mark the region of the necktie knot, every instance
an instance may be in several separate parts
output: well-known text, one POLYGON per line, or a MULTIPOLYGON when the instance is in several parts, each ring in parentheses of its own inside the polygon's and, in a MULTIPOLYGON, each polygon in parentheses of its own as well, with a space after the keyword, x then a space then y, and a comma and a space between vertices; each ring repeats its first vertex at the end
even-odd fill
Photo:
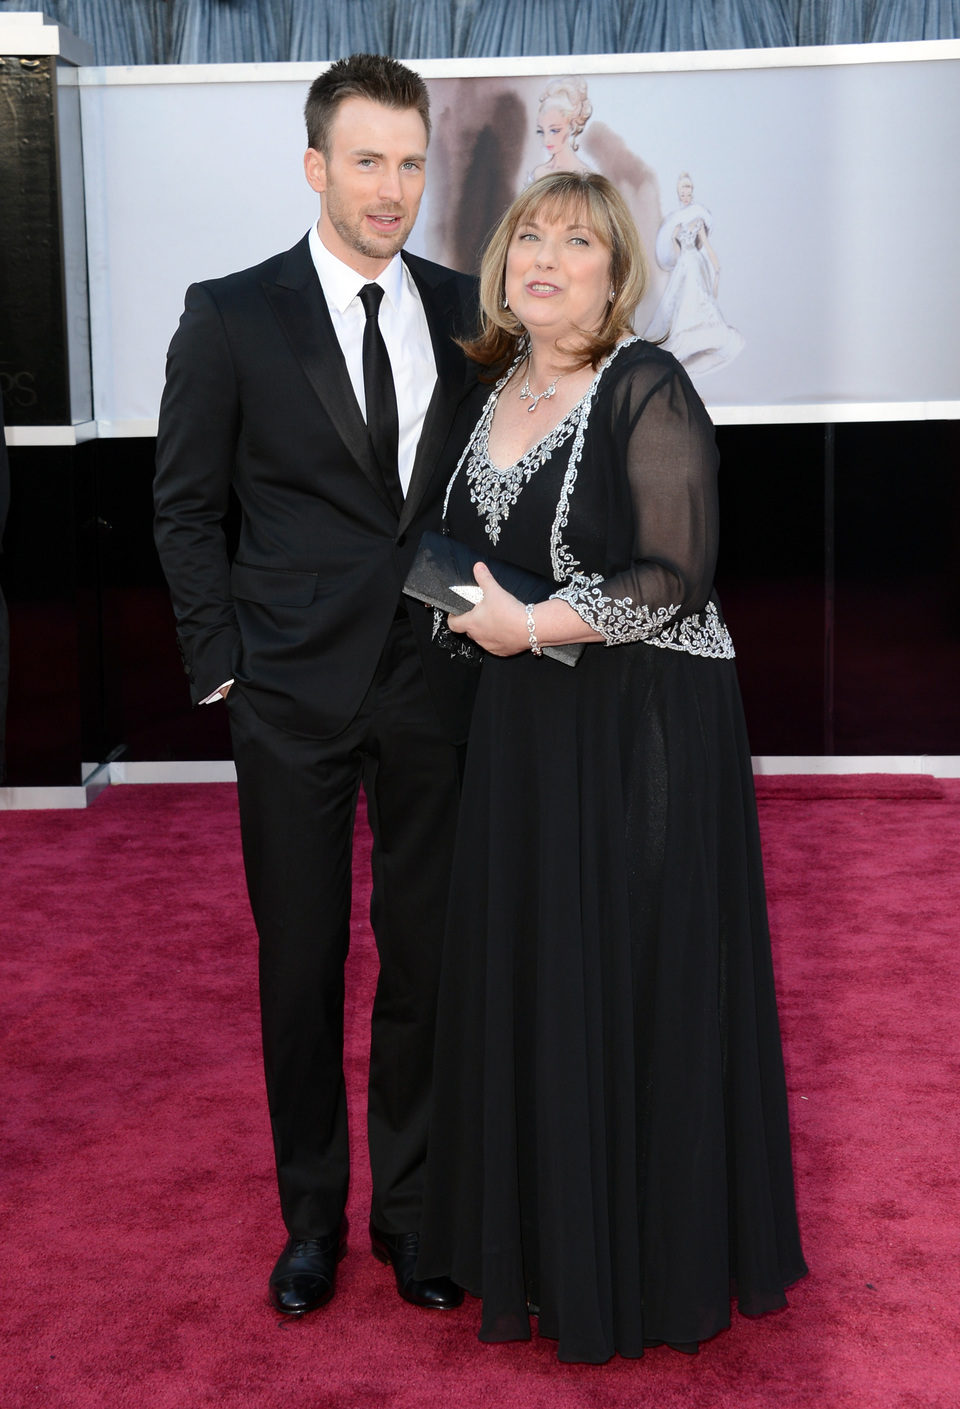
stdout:
POLYGON ((376 283, 368 283, 360 289, 359 296, 368 320, 372 317, 376 319, 384 293, 383 287, 376 283))

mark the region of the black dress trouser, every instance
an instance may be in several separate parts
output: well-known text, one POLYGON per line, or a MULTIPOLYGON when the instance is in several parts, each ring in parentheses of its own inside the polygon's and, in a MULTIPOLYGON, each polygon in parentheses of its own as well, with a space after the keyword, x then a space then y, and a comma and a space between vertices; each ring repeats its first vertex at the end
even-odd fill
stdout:
POLYGON ((244 861, 249 894, 260 941, 260 987, 265 1073, 283 1218, 292 1237, 324 1236, 337 1227, 346 1202, 349 1167, 343 1052, 344 963, 349 945, 353 826, 359 787, 363 783, 373 835, 373 899, 370 913, 381 963, 371 1027, 368 1136, 373 1188, 371 1219, 388 1234, 419 1230, 432 1068, 436 995, 459 789, 459 752, 442 734, 409 620, 401 613, 393 624, 369 690, 354 721, 336 738, 321 740, 280 730, 259 718, 237 684, 229 691, 228 703, 237 772, 244 861))

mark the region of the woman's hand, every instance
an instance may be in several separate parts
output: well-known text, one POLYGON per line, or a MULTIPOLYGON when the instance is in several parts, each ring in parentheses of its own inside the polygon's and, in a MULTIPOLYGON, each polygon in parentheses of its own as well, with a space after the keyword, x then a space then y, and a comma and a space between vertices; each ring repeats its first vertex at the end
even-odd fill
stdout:
POLYGON ((487 652, 499 656, 510 656, 530 649, 524 605, 500 586, 485 564, 479 562, 474 565, 474 576, 483 593, 483 600, 470 610, 462 614, 448 616, 447 623, 451 631, 467 635, 487 652))

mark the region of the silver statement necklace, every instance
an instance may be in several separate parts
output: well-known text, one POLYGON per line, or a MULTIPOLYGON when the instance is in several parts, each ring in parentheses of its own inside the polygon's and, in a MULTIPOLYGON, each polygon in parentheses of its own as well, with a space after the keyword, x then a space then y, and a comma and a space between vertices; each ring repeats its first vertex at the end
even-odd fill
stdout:
POLYGON ((535 394, 531 391, 528 372, 526 379, 519 392, 519 397, 521 401, 531 400, 531 404, 526 409, 528 413, 533 413, 541 400, 549 399, 554 396, 559 380, 566 374, 560 373, 554 379, 541 393, 535 394))

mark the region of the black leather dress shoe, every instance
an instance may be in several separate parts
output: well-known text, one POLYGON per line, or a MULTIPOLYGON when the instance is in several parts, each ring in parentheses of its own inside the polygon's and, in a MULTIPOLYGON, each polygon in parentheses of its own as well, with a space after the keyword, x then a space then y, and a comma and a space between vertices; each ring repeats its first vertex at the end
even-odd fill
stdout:
POLYGON ((463 1291, 447 1277, 417 1279, 415 1275, 420 1235, 416 1232, 393 1236, 382 1232, 370 1224, 372 1252, 380 1261, 393 1267, 398 1292, 403 1299, 416 1306, 435 1309, 453 1309, 463 1302, 463 1291))
POLYGON ((334 1295, 337 1264, 346 1254, 347 1223, 345 1219, 337 1232, 320 1238, 306 1239, 289 1239, 274 1268, 269 1280, 269 1293, 272 1306, 287 1316, 300 1317, 326 1304, 334 1295))

